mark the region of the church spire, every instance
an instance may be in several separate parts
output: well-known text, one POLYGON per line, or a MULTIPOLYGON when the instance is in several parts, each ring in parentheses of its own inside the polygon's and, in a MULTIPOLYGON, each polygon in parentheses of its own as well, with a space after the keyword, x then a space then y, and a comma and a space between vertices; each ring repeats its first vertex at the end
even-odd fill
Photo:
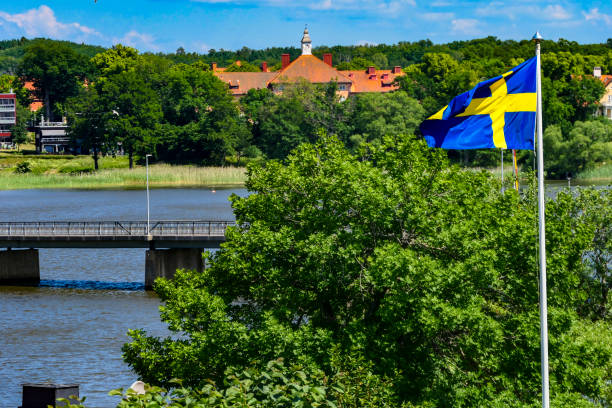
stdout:
POLYGON ((311 49, 311 41, 307 27, 305 27, 302 40, 301 39, 302 51, 302 55, 310 55, 312 54, 311 49))

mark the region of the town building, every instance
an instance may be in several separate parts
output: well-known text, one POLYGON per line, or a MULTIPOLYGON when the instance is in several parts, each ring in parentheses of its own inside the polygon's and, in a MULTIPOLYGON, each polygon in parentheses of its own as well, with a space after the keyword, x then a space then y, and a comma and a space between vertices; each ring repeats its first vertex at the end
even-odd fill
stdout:
POLYGON ((55 122, 45 121, 42 115, 40 121, 30 128, 35 132, 35 141, 36 151, 39 153, 60 154, 67 153, 72 153, 71 144, 71 138, 67 133, 68 125, 65 119, 60 122, 55 122))
POLYGON ((593 73, 594 77, 602 81, 604 85, 606 90, 600 101, 598 109, 596 113, 597 116, 604 116, 607 118, 612 120, 612 75, 602 75, 600 67, 595 67, 593 73))
POLYGON ((16 123, 16 93, 2 93, 0 96, 0 147, 5 148, 13 147, 11 129, 16 123))
POLYGON ((401 67, 397 66, 390 70, 378 70, 372 66, 364 70, 357 70, 341 71, 333 67, 332 54, 328 53, 323 54, 323 61, 312 54, 312 42, 307 29, 305 29, 301 40, 302 54, 292 62, 289 54, 281 54, 281 70, 274 72, 268 71, 267 63, 262 63, 262 72, 227 72, 213 64, 213 73, 220 79, 227 84, 232 94, 237 97, 243 96, 251 89, 269 89, 276 93, 281 93, 285 85, 302 80, 308 81, 314 84, 326 84, 332 82, 336 82, 338 86, 338 94, 344 100, 351 95, 367 92, 389 92, 399 89, 395 82, 395 78, 404 74, 401 67))

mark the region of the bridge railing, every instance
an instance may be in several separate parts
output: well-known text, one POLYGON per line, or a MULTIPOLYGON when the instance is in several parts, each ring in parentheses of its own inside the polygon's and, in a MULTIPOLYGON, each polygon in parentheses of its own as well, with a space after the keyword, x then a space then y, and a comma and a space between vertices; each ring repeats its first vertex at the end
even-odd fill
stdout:
MULTIPOLYGON (((55 236, 74 237, 83 236, 147 236, 147 221, 41 221, 39 222, 0 222, 0 236, 28 237, 55 236)), ((185 236, 223 236, 227 227, 236 224, 232 221, 152 221, 149 225, 149 234, 154 237, 185 236)))

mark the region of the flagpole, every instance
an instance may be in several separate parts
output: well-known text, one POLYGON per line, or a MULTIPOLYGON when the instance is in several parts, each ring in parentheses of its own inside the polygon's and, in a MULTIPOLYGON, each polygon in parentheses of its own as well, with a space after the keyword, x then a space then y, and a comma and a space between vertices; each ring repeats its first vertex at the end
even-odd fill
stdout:
POLYGON ((539 271, 540 293, 540 326, 541 348, 541 366, 542 388, 542 408, 549 408, 549 378, 548 355, 547 301, 546 271, 545 232, 544 166, 543 161, 542 113, 541 90, 541 71, 540 44, 542 37, 538 31, 533 38, 536 45, 537 71, 536 75, 537 93, 536 123, 537 139, 538 191, 539 236, 539 271))
POLYGON ((503 148, 499 149, 501 150, 501 191, 503 194, 504 190, 504 183, 503 185, 504 179, 504 167, 503 154, 504 150, 503 148))

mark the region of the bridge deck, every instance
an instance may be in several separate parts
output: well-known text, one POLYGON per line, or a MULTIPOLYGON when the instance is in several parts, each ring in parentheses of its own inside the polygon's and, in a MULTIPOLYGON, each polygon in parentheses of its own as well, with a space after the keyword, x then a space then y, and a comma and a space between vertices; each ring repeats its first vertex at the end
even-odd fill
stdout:
POLYGON ((147 234, 147 221, 46 221, 42 222, 0 222, 0 248, 217 248, 225 239, 225 231, 228 226, 234 225, 234 221, 152 221, 147 234))

